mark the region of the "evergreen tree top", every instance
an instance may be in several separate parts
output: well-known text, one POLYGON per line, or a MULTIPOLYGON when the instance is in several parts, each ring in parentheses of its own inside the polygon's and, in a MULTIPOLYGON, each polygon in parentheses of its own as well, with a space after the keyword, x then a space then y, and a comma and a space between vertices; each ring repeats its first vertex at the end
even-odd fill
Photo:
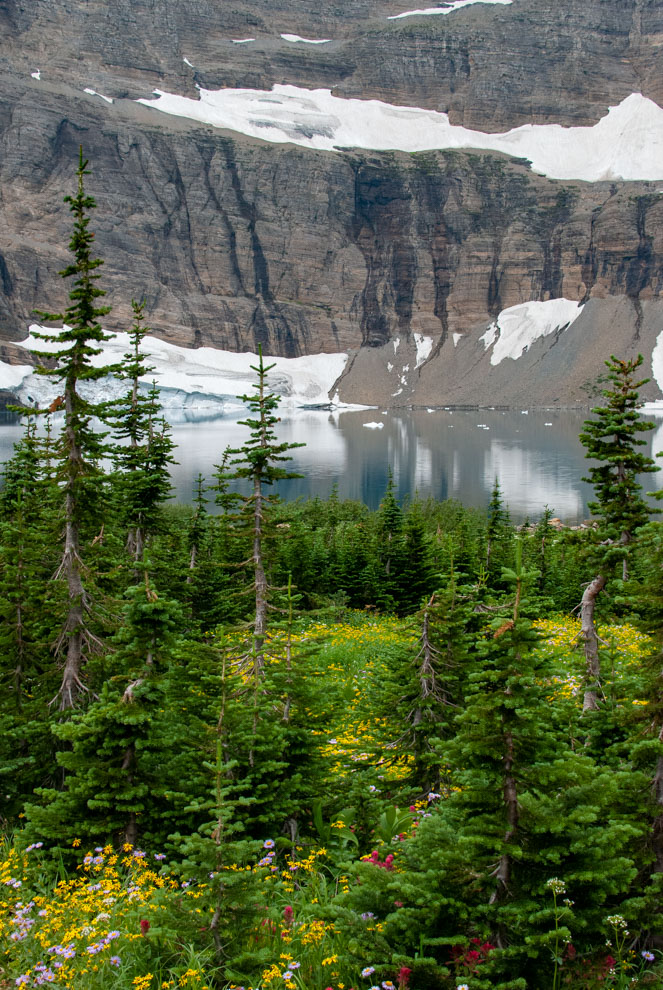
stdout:
POLYGON ((641 405, 638 389, 650 379, 636 380, 636 371, 644 362, 641 354, 635 359, 622 360, 613 356, 605 362, 609 370, 608 380, 613 384, 603 392, 607 403, 592 410, 595 419, 585 421, 585 428, 579 437, 586 449, 586 457, 599 462, 597 466, 592 467, 584 479, 594 485, 596 500, 589 504, 590 511, 602 519, 605 535, 626 545, 635 529, 644 524, 653 510, 640 496, 642 486, 635 480, 639 474, 656 472, 658 468, 653 459, 636 449, 647 443, 637 435, 654 429, 655 423, 641 419, 637 409, 641 405))
POLYGON ((304 443, 278 442, 274 428, 280 419, 273 414, 280 401, 280 397, 274 393, 267 391, 266 375, 276 364, 265 365, 263 361, 262 348, 259 346, 259 358, 257 366, 251 366, 258 376, 258 381, 251 386, 258 391, 253 395, 245 395, 239 396, 258 417, 237 421, 242 425, 247 426, 251 432, 250 437, 241 448, 228 449, 227 453, 235 457, 231 464, 234 469, 231 477, 259 479, 263 483, 272 485, 275 481, 294 478, 302 476, 277 466, 277 462, 292 460, 287 451, 304 446, 304 443))
POLYGON ((64 197, 74 217, 74 229, 69 245, 75 260, 59 273, 63 278, 75 277, 74 285, 69 294, 70 304, 64 313, 36 312, 40 319, 50 322, 63 322, 63 327, 54 334, 35 333, 35 336, 64 346, 55 353, 35 351, 38 357, 58 358, 55 368, 38 368, 39 373, 70 383, 79 380, 97 380, 116 370, 115 366, 94 367, 90 359, 102 352, 101 345, 113 335, 105 333, 98 320, 111 311, 110 306, 98 306, 96 301, 106 293, 94 283, 101 277, 95 272, 103 263, 101 259, 93 257, 94 233, 89 230, 89 211, 96 207, 95 199, 84 192, 84 177, 90 174, 80 147, 76 195, 64 197))

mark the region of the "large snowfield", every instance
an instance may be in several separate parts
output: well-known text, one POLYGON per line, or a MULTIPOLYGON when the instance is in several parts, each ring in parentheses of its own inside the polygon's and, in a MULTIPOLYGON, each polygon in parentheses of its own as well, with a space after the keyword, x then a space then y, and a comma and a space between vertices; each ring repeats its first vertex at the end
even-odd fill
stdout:
POLYGON ((274 143, 292 143, 312 149, 332 151, 347 148, 416 152, 429 150, 470 149, 493 151, 529 160, 534 171, 555 179, 595 181, 615 180, 663 180, 663 109, 640 94, 632 94, 610 110, 592 127, 564 127, 558 124, 526 125, 496 135, 449 124, 448 114, 414 107, 402 107, 375 100, 344 99, 334 96, 329 89, 308 90, 297 86, 277 84, 269 91, 250 89, 199 90, 199 100, 155 89, 155 98, 137 101, 167 114, 185 117, 274 143))
MULTIPOLYGON (((142 380, 146 386, 155 380, 167 405, 176 404, 203 407, 238 407, 237 396, 254 394, 252 387, 258 378, 251 366, 257 365, 258 356, 252 352, 237 353, 206 347, 188 349, 148 335, 142 345, 147 364, 155 369, 142 380)), ((264 364, 274 366, 268 377, 269 387, 280 395, 285 406, 299 407, 329 404, 331 390, 344 369, 348 358, 346 353, 323 354, 297 358, 264 357, 264 364)), ((22 401, 40 404, 51 400, 57 392, 56 386, 49 378, 35 374, 29 365, 13 366, 0 363, 0 388, 16 390, 22 401)), ((130 349, 129 338, 126 333, 118 333, 105 343, 101 353, 91 360, 95 366, 118 363, 130 349)), ((56 343, 33 336, 33 332, 55 334, 58 330, 49 330, 34 324, 30 326, 30 336, 20 343, 21 347, 55 354, 59 348, 56 343)), ((100 398, 125 392, 127 387, 116 380, 101 380, 86 389, 100 398)))

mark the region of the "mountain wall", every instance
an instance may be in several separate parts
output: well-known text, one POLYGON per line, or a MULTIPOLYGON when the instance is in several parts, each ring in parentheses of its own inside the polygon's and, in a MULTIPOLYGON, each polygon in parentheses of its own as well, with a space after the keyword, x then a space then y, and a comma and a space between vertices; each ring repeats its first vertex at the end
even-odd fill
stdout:
MULTIPOLYGON (((88 188, 99 203, 93 221, 111 313, 108 329, 126 329, 132 297, 145 297, 153 331, 174 343, 284 355, 347 351, 352 356, 340 389, 341 399, 397 404, 586 402, 609 353, 652 352, 663 323, 663 182, 555 181, 534 173, 525 161, 484 151, 326 152, 263 141, 155 111, 134 101, 157 88, 195 97, 196 86, 269 88, 276 82, 330 88, 337 94, 446 111, 453 122, 484 131, 501 131, 527 123, 592 124, 633 91, 663 105, 663 7, 652 0, 592 0, 553 6, 542 0, 514 0, 510 5, 477 3, 447 15, 387 20, 405 8, 392 0, 314 4, 308 0, 224 4, 197 0, 185 6, 170 0, 101 3, 78 0, 0 0, 0 341, 24 338, 33 309, 57 310, 65 305, 67 288, 56 274, 66 263, 71 221, 62 197, 71 191, 79 144, 92 162, 88 188), (529 301, 564 298, 591 304, 564 339, 565 359, 550 336, 527 350, 527 358, 488 367, 480 337, 504 309, 529 301), (396 338, 412 356, 400 390, 392 388, 389 354, 396 338), (427 359, 416 368, 415 334, 433 339, 427 359), (279 35, 288 32, 331 42, 324 45, 285 42, 279 35)), ((6 342, 2 358, 16 359, 6 342)))

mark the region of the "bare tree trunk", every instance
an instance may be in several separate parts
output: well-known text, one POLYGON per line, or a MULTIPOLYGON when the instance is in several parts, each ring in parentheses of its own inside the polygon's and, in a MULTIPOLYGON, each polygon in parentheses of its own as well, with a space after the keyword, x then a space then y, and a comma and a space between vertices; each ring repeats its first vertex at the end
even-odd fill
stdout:
MULTIPOLYGON (((628 580, 628 560, 625 554, 622 564, 622 580, 624 581, 628 580)), ((627 531, 623 531, 620 538, 620 542, 623 546, 627 546, 631 541, 631 534, 627 531)))
POLYGON ((189 574, 186 579, 186 584, 191 584, 193 580, 193 574, 195 570, 197 559, 197 546, 194 544, 191 549, 190 559, 189 564, 189 574))
MULTIPOLYGON (((506 731, 504 738, 505 747, 504 754, 503 796, 506 809, 507 829, 503 839, 504 843, 509 843, 515 835, 518 827, 519 819, 517 787, 515 777, 513 773, 514 763, 514 744, 512 732, 506 731)), ((494 904, 508 891, 511 875, 511 856, 507 850, 501 856, 494 874, 497 884, 491 896, 489 903, 494 904)))
POLYGON ((69 604, 65 626, 57 646, 62 646, 66 640, 66 658, 59 695, 60 699, 59 707, 61 711, 75 707, 79 697, 86 690, 81 679, 83 660, 85 605, 85 591, 82 578, 78 527, 75 520, 75 500, 70 479, 70 485, 65 500, 65 546, 59 573, 64 574, 67 583, 69 604))
POLYGON ((598 709, 598 700, 600 689, 600 665, 598 649, 598 639, 594 619, 596 599, 606 584, 606 578, 602 575, 597 575, 589 584, 583 594, 581 602, 581 635, 584 641, 584 649, 586 665, 586 685, 583 701, 583 712, 598 709))
POLYGON ((254 674, 256 681, 261 677, 264 669, 264 642, 267 625, 268 593, 268 584, 265 571, 262 546, 263 534, 263 511, 264 499, 260 477, 254 477, 254 512, 253 545, 252 555, 254 572, 255 606, 255 615, 253 641, 254 659, 254 674))
MULTIPOLYGON (((656 803, 661 810, 660 814, 655 818, 652 827, 652 842, 655 859, 655 867, 654 872, 659 873, 663 873, 663 756, 660 756, 658 760, 652 786, 652 788, 656 803)), ((659 741, 663 741, 663 727, 659 735, 659 741)))

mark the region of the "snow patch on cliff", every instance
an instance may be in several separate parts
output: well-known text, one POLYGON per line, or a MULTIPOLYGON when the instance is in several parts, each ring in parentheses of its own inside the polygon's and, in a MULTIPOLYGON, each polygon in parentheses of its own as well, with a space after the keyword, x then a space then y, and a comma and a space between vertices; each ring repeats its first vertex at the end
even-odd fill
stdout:
POLYGON ((20 387, 22 383, 33 371, 32 365, 10 365, 0 361, 0 389, 10 391, 14 391, 20 387))
POLYGON ((321 44, 328 44, 332 39, 320 39, 320 40, 304 38, 300 36, 286 33, 279 36, 284 40, 292 43, 321 44))
POLYGON ((459 9, 473 4, 480 3, 508 5, 512 3, 512 0, 456 0, 447 6, 412 10, 395 15, 388 16, 387 20, 395 20, 412 16, 433 15, 446 15, 459 9))
POLYGON ((141 99, 137 102, 169 114, 178 115, 275 143, 293 143, 322 151, 356 147, 374 150, 399 150, 407 152, 450 149, 483 149, 530 160, 535 171, 555 179, 601 180, 657 180, 663 178, 663 109, 640 94, 632 94, 591 127, 564 127, 557 124, 535 125, 528 124, 500 134, 485 133, 450 124, 447 114, 418 108, 396 106, 375 100, 343 99, 332 95, 329 89, 307 90, 297 86, 275 85, 271 91, 245 89, 199 90, 199 100, 155 90, 156 99, 141 99))
POLYGON ((532 301, 514 306, 502 311, 495 322, 490 325, 480 339, 487 351, 492 345, 493 349, 490 357, 491 365, 496 366, 506 358, 517 360, 530 346, 533 342, 560 329, 567 329, 581 314, 584 305, 574 301, 561 298, 545 301, 532 301))
MULTIPOLYGON (((155 370, 144 377, 143 382, 148 386, 154 379, 160 389, 170 393, 164 400, 167 406, 190 405, 197 401, 212 406, 252 393, 257 374, 250 367, 256 365, 259 356, 251 352, 238 354, 209 347, 185 348, 148 335, 142 342, 147 364, 155 370)), ((297 358, 263 357, 265 365, 274 365, 268 376, 268 386, 281 396, 284 404, 293 407, 323 405, 329 403, 330 390, 345 368, 348 357, 347 353, 310 355, 297 358)), ((24 402, 29 397, 39 404, 52 400, 56 393, 56 385, 47 377, 36 375, 29 365, 13 366, 0 363, 0 386, 18 392, 24 402)), ((118 333, 103 345, 102 352, 91 359, 96 367, 119 362, 130 348, 128 333, 118 333)), ((30 328, 30 336, 19 344, 23 348, 55 353, 59 350, 57 342, 32 337, 32 331, 55 334, 59 331, 32 324, 30 328)), ((126 390, 126 384, 110 378, 90 386, 96 399, 115 397, 126 390)))
POLYGON ((87 95, 97 96, 111 105, 113 103, 113 99, 97 92, 91 88, 85 88, 84 91, 87 95))
POLYGON ((416 349, 416 358, 415 369, 421 366, 429 357, 431 353, 433 345, 433 338, 417 333, 413 333, 416 349))
MULTIPOLYGON (((657 337, 655 346, 652 352, 652 376, 661 390, 663 392, 663 330, 657 337)), ((655 404, 654 409, 662 406, 660 401, 655 404)), ((652 409, 653 404, 646 404, 646 408, 652 409)))

